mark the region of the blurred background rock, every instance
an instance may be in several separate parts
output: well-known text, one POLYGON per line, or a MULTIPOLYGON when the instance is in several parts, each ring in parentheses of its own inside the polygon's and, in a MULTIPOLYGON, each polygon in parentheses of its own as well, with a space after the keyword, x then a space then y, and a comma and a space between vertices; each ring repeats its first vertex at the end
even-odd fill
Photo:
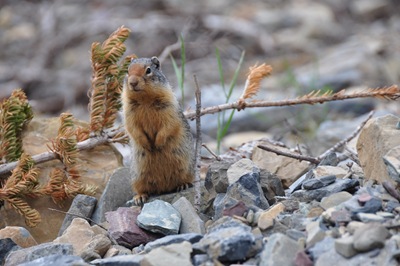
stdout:
MULTIPOLYGON (((241 93, 248 68, 256 63, 266 62, 274 68, 273 75, 264 82, 257 99, 283 99, 302 95, 314 89, 351 90, 400 84, 400 7, 396 0, 363 0, 355 1, 333 0, 313 1, 309 0, 263 1, 214 0, 198 1, 193 0, 139 1, 120 0, 116 1, 96 0, 92 1, 62 0, 48 1, 0 0, 0 99, 8 97, 14 88, 23 88, 37 113, 57 117, 62 111, 70 111, 78 118, 88 121, 87 96, 91 77, 90 50, 91 42, 102 41, 122 24, 133 30, 127 42, 127 54, 135 53, 140 57, 160 56, 163 63, 163 70, 173 85, 177 87, 177 81, 168 51, 170 51, 180 67, 179 35, 184 37, 186 49, 185 109, 194 109, 194 89, 193 74, 196 74, 203 91, 203 106, 209 106, 224 103, 225 97, 221 88, 215 49, 220 49, 226 84, 230 82, 242 52, 246 53, 232 101, 241 93)), ((373 100, 356 100, 347 102, 314 106, 306 106, 275 109, 253 110, 237 113, 230 131, 257 130, 264 132, 272 128, 272 134, 279 137, 289 131, 303 130, 315 132, 321 122, 327 119, 354 117, 368 112, 372 109, 381 109, 400 115, 399 104, 373 100)), ((213 137, 216 127, 216 115, 204 116, 203 129, 213 137)), ((176 94, 181 95, 177 88, 176 94)))

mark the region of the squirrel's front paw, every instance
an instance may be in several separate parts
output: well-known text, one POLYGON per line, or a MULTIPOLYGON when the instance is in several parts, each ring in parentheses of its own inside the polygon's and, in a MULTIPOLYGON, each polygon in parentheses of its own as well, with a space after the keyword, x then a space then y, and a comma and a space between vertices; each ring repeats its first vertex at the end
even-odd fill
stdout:
POLYGON ((148 195, 146 194, 138 194, 133 197, 133 201, 134 205, 139 206, 143 206, 145 202, 146 203, 148 199, 148 195))
POLYGON ((155 139, 155 143, 154 143, 156 148, 159 149, 163 147, 166 143, 167 139, 167 136, 164 134, 159 134, 161 133, 157 134, 155 139))

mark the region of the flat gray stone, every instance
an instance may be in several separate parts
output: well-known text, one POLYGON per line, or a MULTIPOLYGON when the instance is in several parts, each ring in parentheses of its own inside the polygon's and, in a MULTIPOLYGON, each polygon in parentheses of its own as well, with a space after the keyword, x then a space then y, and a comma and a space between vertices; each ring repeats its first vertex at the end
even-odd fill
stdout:
POLYGON ((167 245, 181 243, 185 241, 190 243, 193 244, 199 242, 203 237, 202 235, 194 233, 187 233, 185 234, 171 235, 160 238, 145 245, 144 250, 146 253, 151 251, 153 249, 161 246, 165 246, 167 245))
POLYGON ((85 263, 85 262, 81 257, 72 255, 49 255, 51 256, 47 256, 40 258, 34 260, 26 263, 21 264, 18 266, 44 266, 48 265, 61 266, 66 266, 70 265, 79 266, 89 266, 90 264, 85 263))
POLYGON ((100 198, 96 208, 92 216, 92 220, 97 223, 101 223, 105 221, 105 213, 107 212, 116 210, 118 207, 125 206, 125 203, 133 198, 133 193, 131 185, 133 180, 133 176, 130 172, 129 168, 122 168, 116 169, 110 177, 108 182, 100 198))
POLYGON ((150 231, 156 233, 160 233, 166 235, 178 234, 181 222, 181 214, 170 204, 166 202, 159 200, 155 200, 144 205, 141 212, 137 218, 137 224, 142 228, 150 231))
POLYGON ((73 255, 73 246, 70 244, 60 244, 48 243, 44 243, 39 245, 28 248, 18 250, 11 252, 6 259, 5 266, 12 266, 17 265, 35 260, 42 257, 53 255, 73 255))
POLYGON ((136 255, 120 255, 113 257, 102 259, 97 259, 93 261, 90 262, 91 265, 104 266, 140 266, 144 256, 142 255, 134 254, 136 255))
POLYGON ((204 222, 201 220, 192 204, 184 197, 182 197, 174 203, 171 205, 177 210, 178 210, 181 215, 182 219, 179 231, 181 234, 188 233, 192 233, 203 234, 205 233, 205 229, 204 222))
POLYGON ((358 180, 352 179, 338 179, 333 183, 325 187, 313 190, 299 190, 294 192, 294 193, 290 196, 302 201, 308 202, 313 200, 320 201, 321 201, 322 198, 338 192, 347 190, 353 188, 359 184, 358 180))

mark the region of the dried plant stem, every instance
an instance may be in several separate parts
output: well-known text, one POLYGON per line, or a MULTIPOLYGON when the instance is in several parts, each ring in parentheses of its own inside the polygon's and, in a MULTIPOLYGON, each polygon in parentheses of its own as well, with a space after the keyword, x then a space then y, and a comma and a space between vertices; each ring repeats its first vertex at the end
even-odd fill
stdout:
MULTIPOLYGON (((99 145, 115 141, 111 138, 119 133, 119 131, 109 131, 111 132, 101 134, 97 136, 93 136, 86 140, 77 143, 77 149, 78 151, 91 149, 99 145)), ((45 152, 43 153, 32 156, 32 160, 37 164, 38 164, 59 158, 55 152, 45 152)), ((1 176, 10 172, 17 166, 18 162, 19 161, 13 162, 0 165, 0 176, 1 176)))
POLYGON ((203 147, 214 157, 217 161, 221 161, 222 160, 220 156, 219 156, 210 149, 206 144, 202 144, 203 147))
POLYGON ((333 146, 317 157, 307 156, 283 151, 278 149, 263 145, 258 145, 257 147, 261 149, 275 153, 275 154, 284 156, 300 160, 308 161, 314 164, 318 164, 329 154, 337 150, 344 145, 357 136, 357 135, 365 125, 368 121, 373 116, 374 112, 372 111, 371 111, 365 120, 357 127, 355 131, 353 131, 351 135, 350 135, 344 139, 338 142, 333 146))
POLYGON ((314 157, 303 155, 287 152, 273 148, 268 146, 262 145, 258 145, 257 147, 264 150, 275 153, 275 154, 284 156, 300 160, 301 161, 308 161, 314 164, 317 164, 321 161, 314 157))
POLYGON ((357 135, 365 125, 372 117, 374 113, 374 111, 371 111, 368 115, 366 119, 353 131, 351 135, 350 135, 346 138, 338 142, 333 146, 329 149, 327 150, 316 158, 317 160, 321 160, 327 156, 328 154, 337 150, 351 140, 357 136, 357 135))
MULTIPOLYGON (((400 91, 395 84, 393 86, 385 88, 372 89, 368 89, 360 92, 351 93, 347 94, 343 91, 334 94, 322 95, 321 96, 315 95, 305 95, 308 97, 303 97, 295 99, 276 101, 260 101, 244 102, 239 104, 239 102, 228 103, 210 107, 204 108, 201 111, 201 115, 218 113, 225 110, 234 109, 254 108, 261 107, 278 107, 296 105, 304 104, 308 104, 312 105, 314 104, 328 102, 333 101, 350 99, 359 98, 368 98, 372 97, 383 98, 394 100, 400 98, 400 91)), ((185 114, 188 119, 195 119, 196 115, 195 111, 190 111, 185 114)))
POLYGON ((201 159, 201 155, 200 157, 202 143, 201 130, 201 92, 197 79, 196 75, 194 75, 194 80, 196 88, 195 92, 196 106, 196 135, 195 158, 195 185, 194 183, 195 191, 194 204, 197 211, 200 211, 201 205, 201 196, 200 179, 201 159))

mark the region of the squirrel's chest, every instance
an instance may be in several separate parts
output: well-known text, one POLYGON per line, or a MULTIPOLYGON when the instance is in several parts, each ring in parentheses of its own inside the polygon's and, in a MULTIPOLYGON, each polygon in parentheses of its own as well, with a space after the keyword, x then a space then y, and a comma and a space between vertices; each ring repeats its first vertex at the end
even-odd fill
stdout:
POLYGON ((135 125, 135 127, 156 129, 160 127, 166 123, 172 122, 172 120, 177 117, 175 109, 172 105, 166 102, 155 100, 151 102, 143 103, 138 102, 134 100, 131 100, 129 110, 127 110, 129 114, 127 116, 131 118, 131 122, 135 125))

